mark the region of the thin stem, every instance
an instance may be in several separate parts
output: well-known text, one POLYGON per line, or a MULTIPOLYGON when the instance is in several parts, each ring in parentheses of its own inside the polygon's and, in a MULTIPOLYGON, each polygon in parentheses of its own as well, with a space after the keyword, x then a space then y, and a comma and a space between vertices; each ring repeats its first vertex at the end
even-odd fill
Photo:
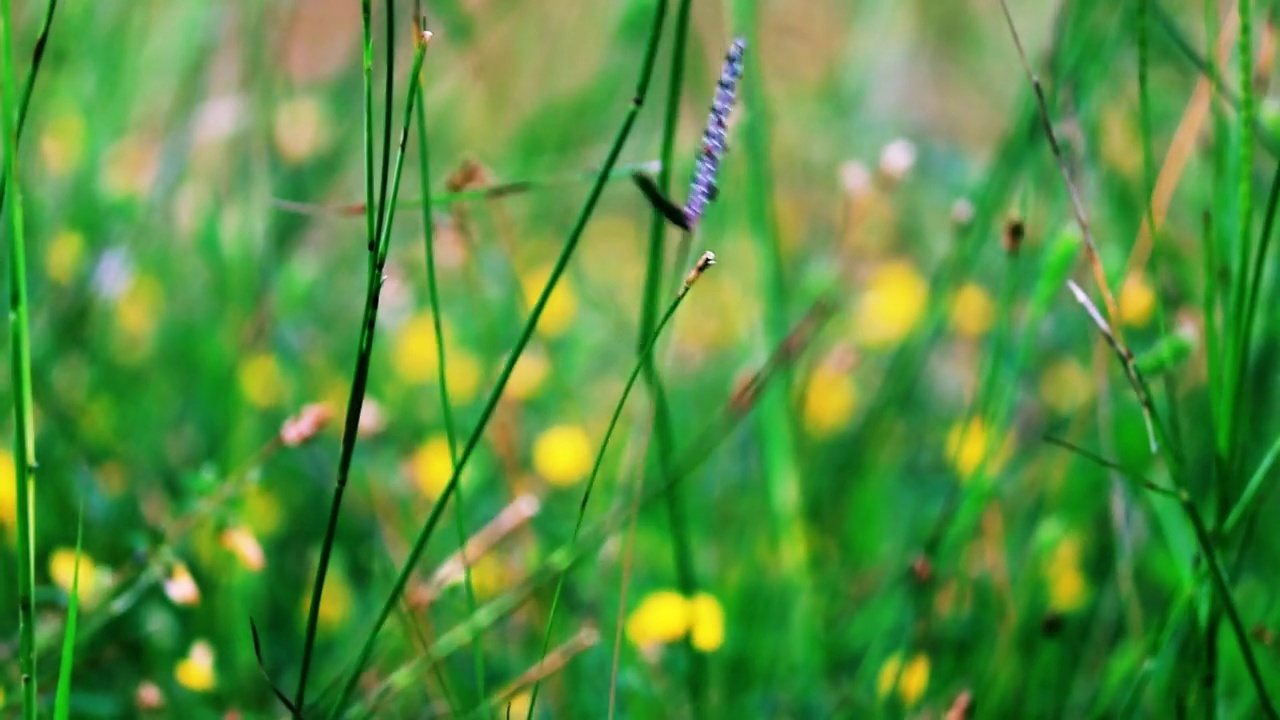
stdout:
MULTIPOLYGON (((34 560, 35 544, 35 472, 36 464, 29 332, 30 328, 27 284, 23 206, 16 156, 17 150, 16 119, 20 112, 15 94, 12 37, 13 17, 10 0, 3 0, 0 10, 0 82, 3 106, 0 110, 0 130, 3 134, 2 149, 4 157, 3 177, 10 196, 9 272, 10 276, 9 312, 12 385, 13 390, 16 521, 18 564, 19 658, 23 718, 37 718, 36 652, 36 632, 33 599, 35 588, 34 560)), ((30 77, 34 81, 34 68, 30 77)))
POLYGON ((342 500, 348 479, 358 433, 358 426, 369 374, 382 279, 395 212, 394 198, 398 193, 404 157, 404 151, 416 95, 419 88, 418 76, 425 56, 426 45, 424 41, 417 43, 410 79, 409 95, 405 108, 391 189, 391 202, 386 205, 387 216, 381 225, 382 231, 373 252, 356 362, 343 432, 337 479, 315 579, 308 616, 298 688, 295 695, 295 716, 300 716, 304 707, 306 684, 315 638, 322 594, 335 539, 342 500))
POLYGON ((477 446, 493 414, 520 355, 529 342, 551 294, 565 270, 592 215, 612 171, 631 132, 647 94, 661 31, 667 8, 667 0, 658 0, 644 60, 635 92, 626 115, 597 177, 541 293, 530 312, 530 316, 506 361, 480 414, 479 420, 466 443, 450 478, 420 531, 388 596, 378 614, 329 715, 334 718, 354 691, 359 675, 371 656, 377 636, 396 605, 396 600, 404 590, 445 508, 457 488, 460 477, 477 446))
MULTIPOLYGON (((617 426, 629 395, 645 367, 651 365, 654 350, 659 338, 687 294, 690 285, 686 284, 668 307, 644 345, 640 350, 640 356, 632 370, 616 403, 582 495, 576 520, 570 541, 571 546, 577 542, 584 523, 587 506, 603 463, 606 451, 617 426)), ((539 662, 547 656, 556 612, 567 575, 567 570, 558 578, 552 599, 543 639, 539 662)), ((526 720, 532 720, 541 681, 537 680, 532 686, 526 720)))
MULTIPOLYGON (((419 149, 419 169, 423 198, 422 213, 429 302, 437 355, 437 380, 441 397, 441 412, 452 465, 456 466, 458 459, 457 429, 447 385, 447 361, 434 248, 434 225, 431 208, 431 185, 429 167, 429 146, 425 113, 425 91, 417 94, 416 113, 417 138, 419 149)), ((473 649, 475 672, 479 697, 485 697, 484 653, 481 638, 477 636, 473 649)), ((458 536, 459 550, 465 555, 467 533, 463 493, 459 488, 455 513, 458 536)), ((464 557, 462 562, 464 587, 469 613, 474 614, 478 608, 472 578, 471 563, 464 557)))

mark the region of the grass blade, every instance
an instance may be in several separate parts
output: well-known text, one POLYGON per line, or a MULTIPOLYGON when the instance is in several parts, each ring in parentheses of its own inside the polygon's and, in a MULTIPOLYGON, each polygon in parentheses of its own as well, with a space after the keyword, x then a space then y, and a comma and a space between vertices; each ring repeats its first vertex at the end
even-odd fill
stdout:
POLYGON ((83 503, 81 503, 77 518, 77 537, 75 551, 75 564, 72 577, 72 585, 68 602, 68 613, 63 635, 62 650, 54 706, 54 716, 56 720, 67 720, 70 716, 70 700, 72 671, 74 664, 74 656, 79 603, 79 575, 82 553, 83 503))

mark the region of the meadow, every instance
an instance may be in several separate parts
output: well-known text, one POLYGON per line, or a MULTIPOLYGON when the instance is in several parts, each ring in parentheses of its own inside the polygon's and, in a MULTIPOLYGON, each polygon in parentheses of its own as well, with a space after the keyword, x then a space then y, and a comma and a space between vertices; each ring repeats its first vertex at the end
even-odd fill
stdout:
POLYGON ((1280 693, 1280 537, 1269 533, 1280 441, 1274 226, 1280 203, 1280 96, 1276 96, 1277 5, 1246 0, 952 0, 630 0, 608 3, 370 0, 214 2, 0 0, 0 124, 7 331, 0 397, 12 441, 0 454, 0 716, 74 718, 878 718, 1276 717, 1280 693))

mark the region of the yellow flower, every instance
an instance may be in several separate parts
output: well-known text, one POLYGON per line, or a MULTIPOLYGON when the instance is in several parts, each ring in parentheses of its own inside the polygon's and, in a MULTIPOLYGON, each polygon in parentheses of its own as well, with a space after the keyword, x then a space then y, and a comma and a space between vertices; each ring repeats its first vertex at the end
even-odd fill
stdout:
POLYGON ((1051 364, 1041 375, 1039 388, 1041 397, 1046 406, 1058 414, 1069 415, 1079 410, 1092 399, 1094 392, 1092 377, 1078 361, 1070 357, 1065 357, 1051 364))
POLYGON ((474 355, 462 348, 455 348, 447 350, 446 361, 446 375, 445 380, 447 384, 451 403, 460 404, 466 404, 475 399, 481 380, 481 370, 480 363, 474 355))
POLYGON ((957 292, 952 302, 950 322, 952 329, 959 335, 970 339, 981 337, 991 328, 995 318, 995 303, 984 288, 974 283, 965 283, 957 292))
POLYGON ((258 483, 253 483, 246 489, 242 500, 244 516, 252 528, 262 535, 268 535, 272 533, 279 527, 282 514, 278 498, 258 483))
POLYGON ((547 357, 543 352, 530 349, 525 352, 518 358, 506 387, 504 393, 514 399, 524 401, 529 399, 536 395, 541 388, 549 372, 549 365, 547 357))
POLYGON ((803 422, 810 434, 816 437, 827 437, 846 426, 853 415, 856 408, 858 397, 856 386, 847 373, 824 363, 815 367, 804 390, 803 405, 803 422))
POLYGON ((503 711, 506 717, 519 718, 527 716, 531 700, 531 693, 528 691, 522 691, 513 695, 506 703, 506 707, 503 711))
POLYGON ((49 558, 49 574, 53 583, 67 593, 71 592, 74 581, 77 585, 77 598, 82 609, 91 609, 100 595, 97 592, 97 567, 93 560, 82 550, 77 563, 76 550, 67 548, 53 550, 49 558))
MULTIPOLYGON (((332 631, 343 625, 350 615, 354 601, 353 594, 348 580, 345 573, 339 568, 330 567, 320 604, 318 619, 318 626, 321 630, 332 631)), ((309 610, 310 596, 305 597, 304 616, 309 610)))
POLYGON ((310 96, 299 96, 283 102, 276 108, 273 120, 273 138, 278 153, 288 164, 300 164, 326 149, 332 136, 329 119, 324 106, 319 100, 310 96))
POLYGON ((904 260, 886 262, 875 270, 857 304, 854 315, 856 332, 861 343, 867 347, 875 349, 885 349, 891 347, 906 337, 919 321, 927 307, 929 292, 928 284, 911 263, 904 260))
POLYGON ((1143 326, 1149 323, 1155 311, 1157 299, 1155 292, 1145 275, 1134 275, 1127 277, 1121 288, 1118 301, 1118 312, 1122 323, 1129 326, 1143 326))
MULTIPOLYGON (((567 276, 562 275, 556 287, 548 299, 538 323, 537 332, 546 337, 557 337, 567 330, 576 316, 577 304, 577 296, 567 276)), ((550 277, 552 266, 541 266, 531 271, 520 275, 520 283, 526 305, 531 311, 550 277)))
POLYGON ((491 599, 499 594, 510 584, 511 574, 502 559, 490 553, 477 558, 470 569, 470 576, 473 590, 478 600, 483 601, 491 599))
POLYGON ((216 685, 215 662, 214 653, 211 645, 204 639, 194 642, 186 657, 179 662, 175 669, 175 679, 179 684, 188 689, 197 692, 205 692, 210 690, 216 685))
POLYGON ((538 474, 550 484, 561 487, 570 486, 584 479, 590 471, 594 460, 590 441, 586 433, 581 427, 574 425, 558 425, 545 430, 535 441, 533 451, 533 465, 538 474))
POLYGON ((44 124, 44 130, 39 140, 40 154, 43 162, 53 177, 62 177, 75 170, 83 159, 86 131, 85 120, 81 114, 74 112, 63 112, 44 124))
POLYGON ((395 373, 405 382, 419 384, 435 381, 438 370, 438 359, 433 320, 430 313, 421 313, 408 321, 401 327, 394 342, 392 362, 395 373))
POLYGON ((440 496, 453 474, 454 466, 447 438, 439 434, 431 437, 415 451, 409 462, 409 473, 421 493, 428 498, 434 500, 440 496))
POLYGON ((676 591, 665 590, 652 592, 643 598, 628 616, 625 627, 625 632, 630 642, 638 646, 672 642, 681 639, 688 632, 690 624, 690 604, 686 598, 676 591))
POLYGON ((688 604, 691 618, 691 643, 698 650, 704 652, 712 652, 720 648, 724 641, 725 629, 725 619, 723 607, 715 597, 706 593, 697 593, 688 604))
POLYGON ((244 359, 239 367, 239 381, 242 392, 249 403, 259 408, 268 408, 279 404, 283 399, 284 392, 282 372, 275 357, 268 353, 259 353, 244 359))
POLYGON ((879 698, 884 699, 896 688, 904 706, 912 707, 923 697, 928 685, 930 670, 930 662, 927 655, 918 652, 903 667, 900 654, 896 653, 885 661, 879 672, 877 680, 877 690, 879 698))
POLYGON ((1048 606, 1051 610, 1061 613, 1067 613, 1080 609, 1089 599, 1088 581, 1081 567, 1081 557, 1083 553, 1083 542, 1079 535, 1073 532, 1065 532, 1048 554, 1043 563, 1042 572, 1046 585, 1048 606))
POLYGON ((85 240, 83 234, 77 231, 63 228, 49 242, 45 257, 45 267, 47 275, 55 284, 64 286, 70 283, 75 277, 81 266, 83 260, 85 240))
POLYGON ((992 447, 995 441, 983 420, 976 417, 966 423, 960 422, 952 426, 946 440, 946 453, 955 471, 962 481, 968 480, 977 470, 985 458, 987 475, 996 475, 1012 453, 1012 437, 1006 434, 998 449, 992 447))
POLYGON ((114 312, 117 325, 132 341, 141 342, 149 338, 155 327, 163 304, 163 288, 155 278, 147 275, 139 275, 134 277, 128 288, 116 300, 114 312))
POLYGON ((9 450, 0 447, 0 523, 10 528, 15 528, 17 507, 16 486, 17 479, 15 459, 9 450))

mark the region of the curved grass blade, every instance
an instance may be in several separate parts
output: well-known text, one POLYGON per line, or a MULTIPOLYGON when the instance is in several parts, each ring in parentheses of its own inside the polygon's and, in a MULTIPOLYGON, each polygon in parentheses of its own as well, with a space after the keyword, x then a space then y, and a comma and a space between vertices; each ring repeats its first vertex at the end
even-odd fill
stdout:
POLYGON ((56 720, 68 720, 70 713, 71 678, 74 665, 74 656, 79 605, 79 576, 82 554, 83 502, 81 502, 77 517, 77 535, 75 551, 75 565, 73 570, 72 583, 68 604, 68 613, 63 635, 62 649, 54 705, 54 716, 56 720))

